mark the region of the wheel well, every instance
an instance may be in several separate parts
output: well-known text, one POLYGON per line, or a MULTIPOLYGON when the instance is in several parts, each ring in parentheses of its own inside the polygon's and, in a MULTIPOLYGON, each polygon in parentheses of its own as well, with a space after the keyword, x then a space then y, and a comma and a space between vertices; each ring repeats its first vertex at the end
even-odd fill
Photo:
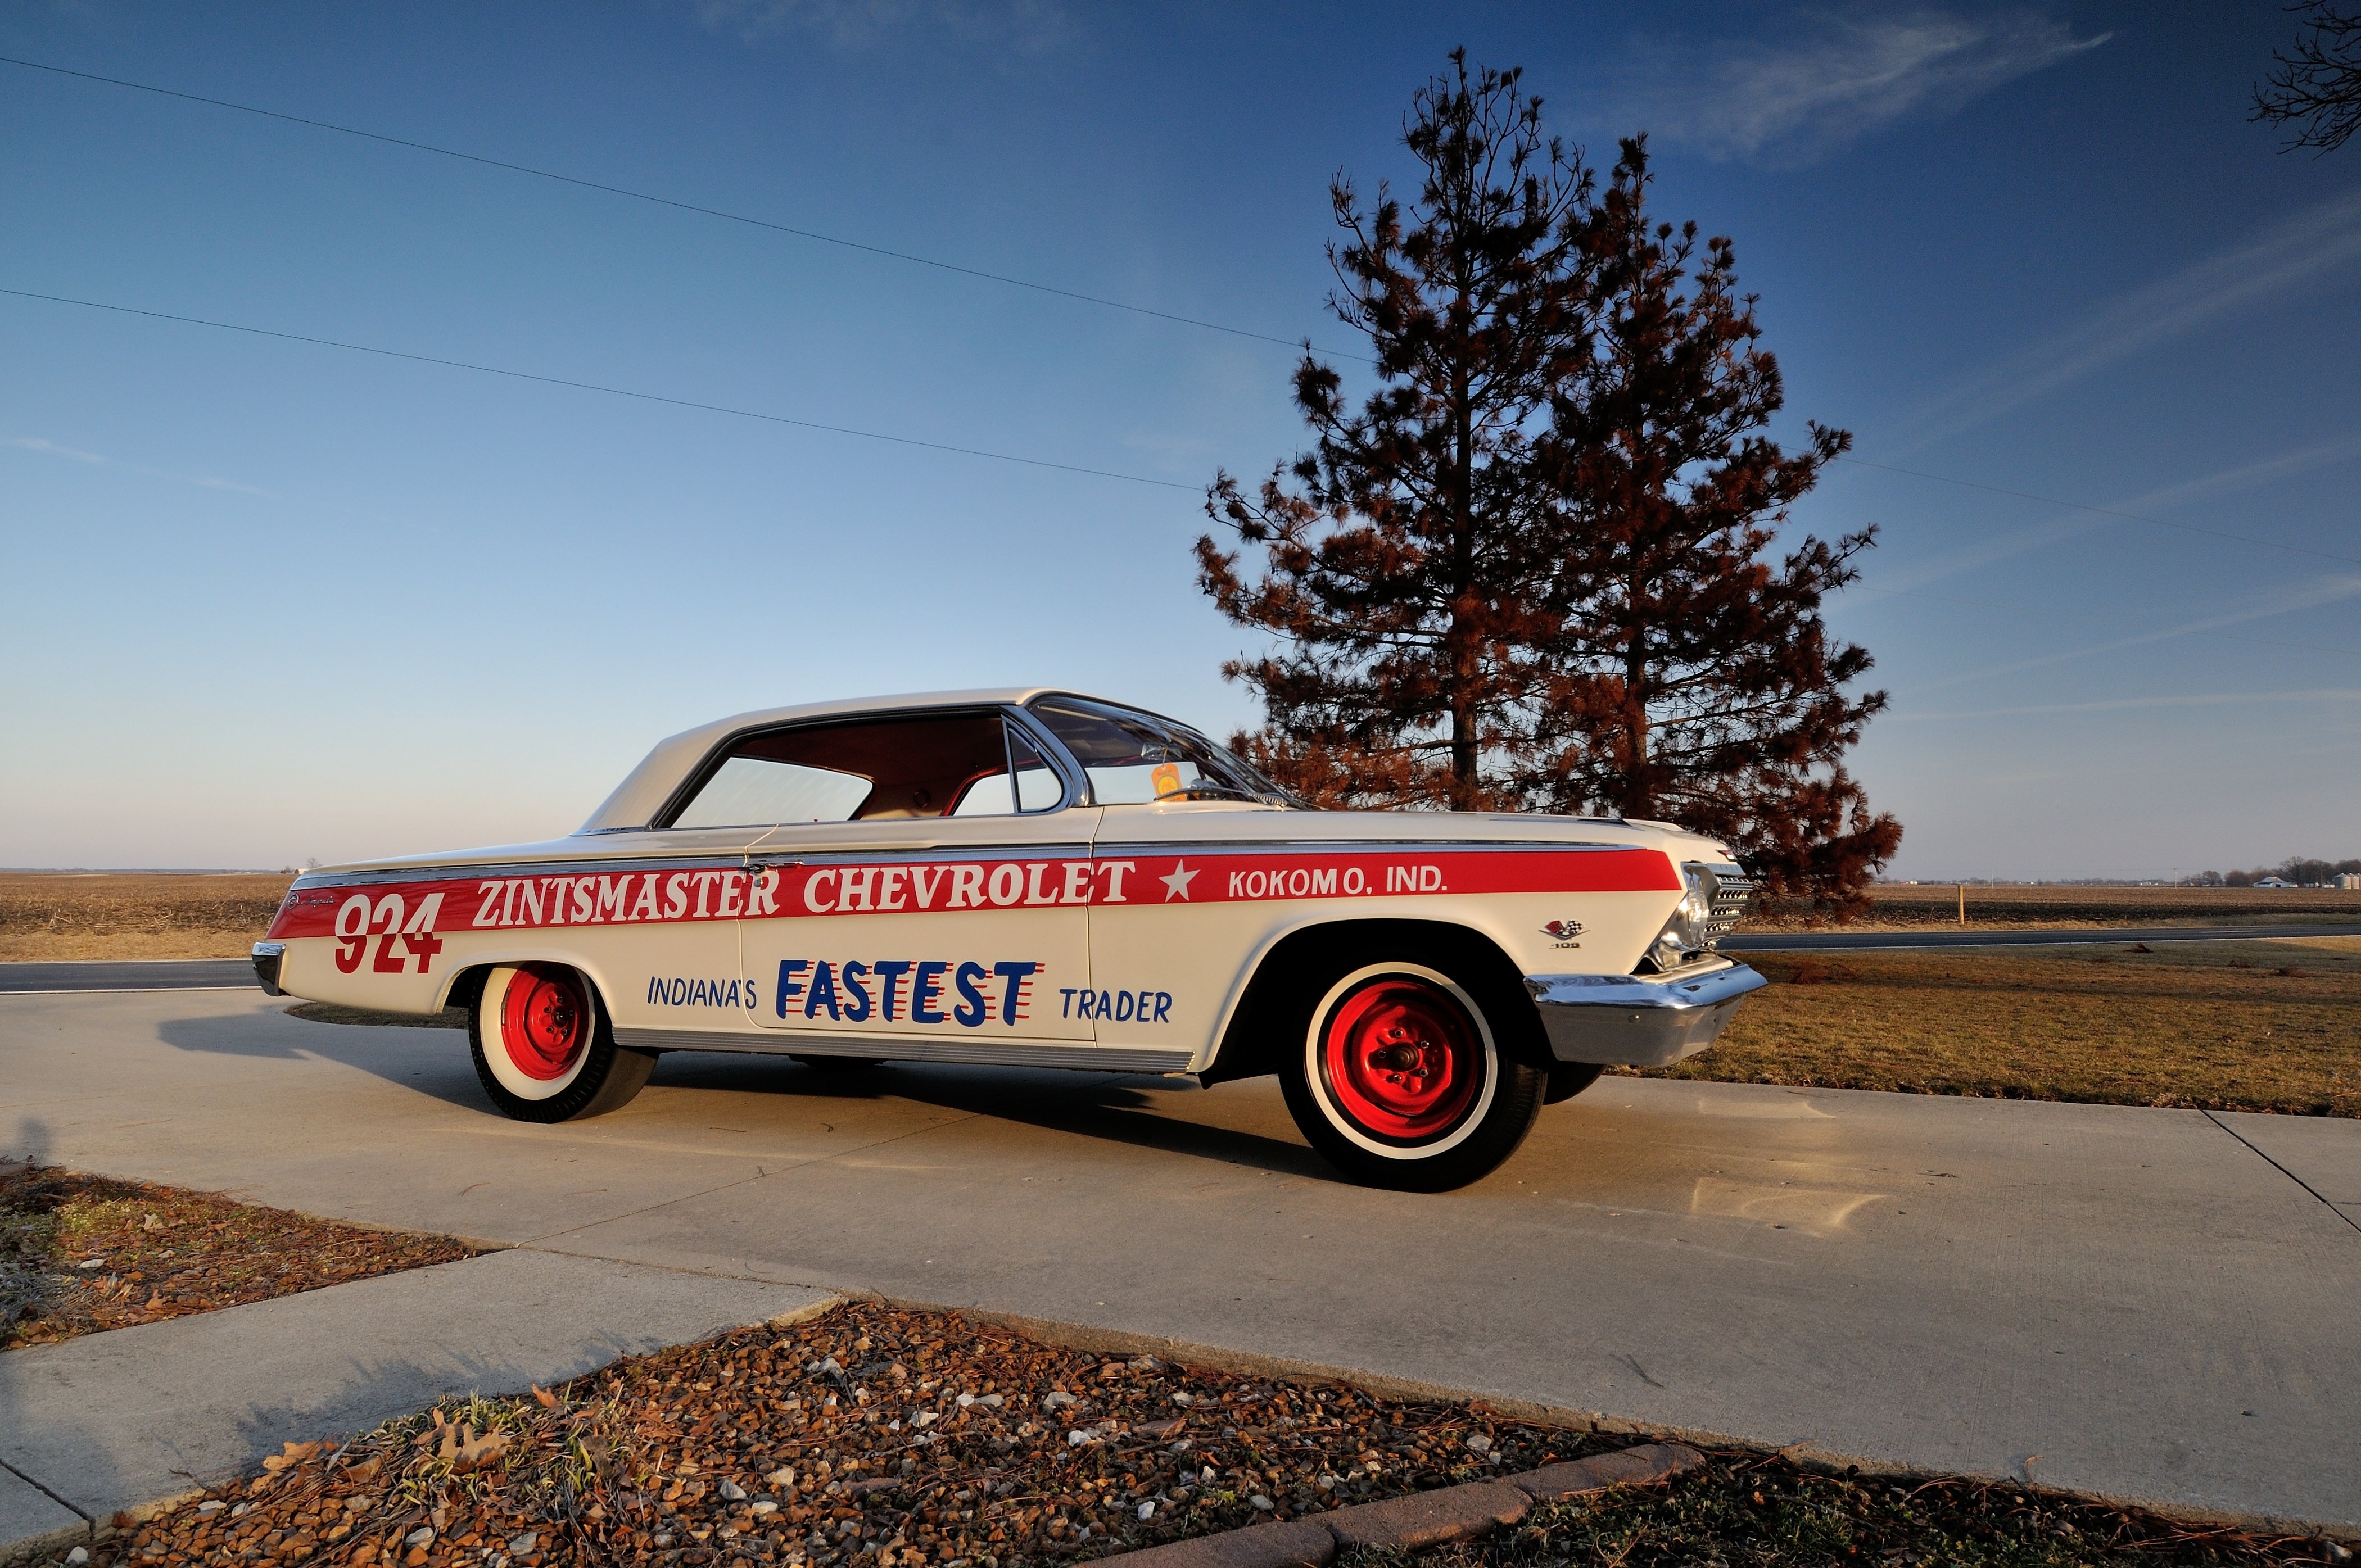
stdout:
POLYGON ((1521 970, 1492 939, 1468 927, 1443 922, 1411 920, 1357 920, 1323 923, 1290 933, 1270 948, 1260 959, 1224 1032, 1212 1065, 1199 1077, 1207 1084, 1275 1072, 1290 1042, 1282 1037, 1295 1010, 1315 1000, 1302 995, 1306 979, 1353 952, 1422 958, 1451 972, 1481 982, 1508 1015, 1491 1019, 1500 1050, 1510 1058, 1544 1069, 1554 1064, 1539 1014, 1523 984, 1521 970))
POLYGON ((456 1007, 465 1008, 472 1013, 480 998, 490 973, 499 965, 494 963, 481 963, 462 970, 454 980, 445 993, 444 1003, 445 1009, 456 1007))
MULTIPOLYGON (((462 1007, 473 1012, 480 999, 490 974, 497 969, 516 964, 560 963, 564 960, 534 959, 481 960, 457 973, 445 994, 444 1008, 462 1007)), ((592 973, 578 964, 566 963, 583 981, 598 1008, 604 1012, 608 1007, 599 982, 592 973)))

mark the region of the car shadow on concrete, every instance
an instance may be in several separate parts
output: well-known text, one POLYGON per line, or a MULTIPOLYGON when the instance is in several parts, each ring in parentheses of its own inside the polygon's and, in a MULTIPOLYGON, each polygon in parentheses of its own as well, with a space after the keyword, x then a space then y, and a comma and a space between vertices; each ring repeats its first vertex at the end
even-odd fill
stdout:
MULTIPOLYGON (((1126 1074, 890 1062, 869 1068, 807 1065, 780 1055, 673 1051, 660 1058, 649 1087, 717 1091, 814 1102, 901 1099, 951 1111, 1181 1156, 1333 1181, 1343 1179, 1305 1145, 1239 1128, 1157 1113, 1159 1102, 1202 1093, 1193 1080, 1126 1074)), ((158 1038, 175 1049, 266 1059, 313 1058, 334 1062, 475 1113, 500 1115, 478 1083, 464 1031, 442 1027, 315 1022, 272 1011, 168 1018, 158 1025, 158 1038)))
POLYGON ((476 1079, 465 1032, 437 1027, 359 1026, 291 1019, 277 1008, 257 1012, 163 1018, 156 1026, 156 1038, 177 1050, 263 1060, 321 1059, 346 1067, 409 1091, 486 1114, 498 1114, 476 1079))

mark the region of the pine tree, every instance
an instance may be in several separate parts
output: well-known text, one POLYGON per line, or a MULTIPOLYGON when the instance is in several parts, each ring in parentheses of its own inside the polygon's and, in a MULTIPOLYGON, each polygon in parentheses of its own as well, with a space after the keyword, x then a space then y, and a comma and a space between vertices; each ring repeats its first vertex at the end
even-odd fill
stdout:
POLYGON ((1873 814, 1843 761, 1887 696, 1847 691, 1873 663, 1864 648, 1830 641, 1819 610, 1824 596, 1853 582, 1874 526, 1826 542, 1810 536, 1773 558, 1790 508, 1850 444, 1850 433, 1809 423, 1806 446, 1791 454, 1763 433, 1784 400, 1776 359, 1759 345, 1754 296, 1739 294, 1733 243, 1650 218, 1645 137, 1627 139, 1588 231, 1590 355, 1566 365, 1535 460, 1554 494, 1548 532, 1562 555, 1551 597, 1555 630, 1545 676, 1530 694, 1542 721, 1513 769, 1525 799, 1542 808, 1666 819, 1732 843, 1769 891, 1807 894, 1827 907, 1859 908, 1863 885, 1898 847, 1902 828, 1891 815, 1873 814))
POLYGON ((1349 237, 1328 251, 1341 286, 1330 307, 1367 339, 1380 385, 1354 410, 1335 371, 1306 355, 1294 376, 1294 400, 1316 437, 1312 450, 1276 468, 1252 499, 1225 473, 1208 492, 1208 513, 1267 554, 1268 573, 1250 584, 1209 534, 1197 543, 1201 585, 1235 623, 1277 634, 1282 652, 1224 668, 1259 692, 1270 723, 1240 743, 1256 762, 1298 792, 1323 805, 1488 805, 1483 756, 1525 739, 1538 612, 1529 436, 1581 334, 1571 313, 1591 178, 1558 142, 1542 137, 1539 100, 1520 94, 1518 71, 1469 71, 1460 50, 1451 71, 1416 93, 1404 140, 1424 172, 1409 214, 1384 185, 1369 208, 1342 176, 1331 187, 1335 219, 1349 237))
POLYGON ((1886 696, 1846 690, 1872 666, 1867 652, 1827 636, 1821 599, 1853 580, 1874 528, 1773 554, 1792 507, 1850 437, 1813 424, 1805 449, 1790 455, 1763 433, 1784 400, 1775 359, 1759 345, 1753 298, 1738 294, 1733 245, 1650 220, 1645 141, 1630 140, 1603 194, 1579 159, 1542 134, 1539 100, 1521 94, 1517 71, 1469 71, 1458 51, 1452 70, 1416 94, 1404 138, 1424 172, 1408 214, 1384 187, 1366 210, 1348 180, 1334 182, 1336 315, 1367 336, 1378 385, 1356 408, 1307 347, 1293 390, 1315 442, 1247 496, 1227 473, 1208 490, 1208 513, 1264 556, 1254 578, 1208 534, 1197 542, 1201 585, 1233 622, 1273 636, 1276 651, 1224 665, 1261 696, 1268 722, 1235 741, 1262 769, 1318 805, 1610 812, 1666 818, 1728 840, 1769 888, 1849 910, 1901 839, 1894 817, 1872 813, 1843 759, 1886 696))

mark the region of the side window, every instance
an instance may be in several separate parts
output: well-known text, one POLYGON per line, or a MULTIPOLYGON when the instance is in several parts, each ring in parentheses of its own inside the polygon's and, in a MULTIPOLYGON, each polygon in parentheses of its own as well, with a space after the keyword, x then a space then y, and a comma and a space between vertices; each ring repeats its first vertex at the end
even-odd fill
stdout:
POLYGON ((1100 805, 1142 804, 1158 800, 1227 796, 1278 802, 1284 798, 1275 787, 1224 750, 1186 727, 1145 712, 1071 698, 1044 698, 1029 707, 1081 764, 1091 780, 1093 800, 1100 805))
POLYGON ((798 726, 749 736, 736 742, 669 826, 693 828, 1005 814, 1054 806, 1063 796, 1063 784, 1033 748, 996 713, 948 713, 798 726))

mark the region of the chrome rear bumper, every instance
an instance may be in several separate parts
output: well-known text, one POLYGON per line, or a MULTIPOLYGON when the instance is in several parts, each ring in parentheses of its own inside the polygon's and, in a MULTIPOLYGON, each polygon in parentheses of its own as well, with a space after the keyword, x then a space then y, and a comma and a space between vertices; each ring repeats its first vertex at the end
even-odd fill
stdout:
POLYGON ((279 983, 285 948, 283 944, 275 942, 259 942, 253 945, 251 956, 259 985, 267 995, 276 997, 285 994, 279 983))
POLYGON ((1661 1067, 1703 1050, 1716 1040, 1743 996, 1767 983, 1764 977, 1744 965, 1719 959, 1663 976, 1561 975, 1527 977, 1525 983, 1536 1002, 1554 1057, 1563 1062, 1661 1067))

